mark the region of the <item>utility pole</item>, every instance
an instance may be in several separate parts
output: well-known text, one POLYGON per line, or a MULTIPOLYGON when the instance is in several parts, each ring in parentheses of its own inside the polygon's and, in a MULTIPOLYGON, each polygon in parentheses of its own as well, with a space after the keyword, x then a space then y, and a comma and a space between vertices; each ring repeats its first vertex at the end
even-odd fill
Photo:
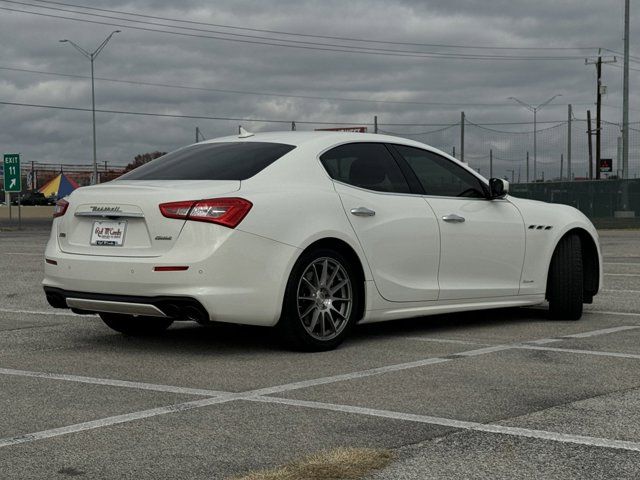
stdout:
POLYGON ((374 117, 374 133, 378 134, 378 119, 377 115, 375 116, 374 117))
POLYGON ((591 122, 591 114, 590 110, 587 110, 587 124, 588 128, 587 132, 588 142, 588 150, 589 166, 589 170, 588 175, 590 180, 593 179, 593 159, 592 144, 591 137, 592 133, 591 122))
MULTIPOLYGON (((628 171, 629 143, 629 62, 629 41, 630 19, 630 0, 625 0, 624 36, 624 49, 623 82, 623 116, 622 135, 623 139, 622 152, 622 161, 623 179, 629 178, 628 171)), ((623 198, 624 209, 628 208, 623 198)))
POLYGON ((295 121, 292 121, 291 124, 291 131, 296 131, 296 125, 295 121))
POLYGON ((617 139, 617 143, 616 164, 616 175, 618 179, 620 179, 622 175, 622 169, 621 171, 622 161, 622 137, 618 135, 617 139))
POLYGON ((92 52, 87 51, 72 41, 67 39, 60 40, 61 43, 68 43, 72 46, 90 61, 91 67, 91 83, 92 105, 92 115, 93 137, 93 184, 97 183, 97 158, 96 135, 95 95, 94 80, 94 61, 107 44, 114 34, 120 33, 120 30, 115 30, 105 38, 105 40, 92 52))
POLYGON ((493 178, 493 154, 492 149, 490 149, 489 156, 489 177, 492 178, 493 178))
POLYGON ((606 92, 606 86, 602 86, 602 63, 614 63, 617 61, 615 56, 610 59, 603 60, 600 48, 599 51, 597 60, 593 61, 585 59, 585 65, 595 64, 596 66, 597 77, 596 114, 596 129, 595 133, 596 137, 596 179, 600 179, 601 142, 601 95, 606 92))
POLYGON ((104 171, 107 172, 108 170, 108 169, 107 165, 108 161, 104 161, 104 171))
POLYGON ((560 159, 560 181, 562 181, 563 177, 563 164, 564 162, 563 155, 561 152, 560 159))
POLYGON ((200 127, 196 126, 195 135, 195 143, 198 143, 200 135, 199 128, 200 127))
POLYGON ((526 182, 529 183, 529 153, 527 150, 526 155, 526 182))
POLYGON ((460 131, 460 161, 464 163, 464 137, 465 119, 465 115, 464 111, 461 112, 460 131))
POLYGON ((570 182, 571 180, 572 173, 571 170, 571 165, 572 143, 572 106, 570 103, 568 106, 568 111, 567 144, 567 177, 570 182))
POLYGON ((533 132, 533 171, 534 183, 537 179, 537 112, 556 98, 563 95, 559 94, 556 94, 543 103, 536 106, 531 105, 518 99, 514 97, 508 97, 508 99, 513 100, 523 106, 529 110, 534 113, 533 132))

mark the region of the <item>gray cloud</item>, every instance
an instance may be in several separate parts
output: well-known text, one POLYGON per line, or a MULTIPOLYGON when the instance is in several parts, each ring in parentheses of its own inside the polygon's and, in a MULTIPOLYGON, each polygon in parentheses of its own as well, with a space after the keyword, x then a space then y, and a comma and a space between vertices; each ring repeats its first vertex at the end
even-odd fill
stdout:
MULTIPOLYGON (((115 37, 96 62, 96 75, 110 78, 238 90, 363 99, 465 103, 464 107, 347 102, 233 94, 100 82, 95 83, 98 108, 147 112, 310 121, 371 122, 377 114, 381 123, 455 123, 464 109, 471 122, 530 122, 532 114, 505 99, 512 95, 536 104, 559 92, 564 95, 540 113, 540 121, 565 120, 567 103, 573 102, 576 115, 582 119, 595 98, 595 69, 580 58, 557 61, 496 61, 397 57, 304 50, 168 35, 122 28, 123 32, 115 37), (473 107, 473 103, 499 104, 491 107, 473 107)), ((282 1, 220 0, 215 2, 148 0, 135 2, 102 2, 99 7, 208 22, 305 33, 422 43, 509 46, 600 46, 622 50, 622 1, 446 1, 376 0, 282 1)), ((89 63, 68 46, 58 43, 59 38, 71 38, 88 49, 96 46, 113 27, 0 11, 0 41, 4 48, 0 65, 88 75, 89 63)), ((25 160, 89 164, 91 157, 91 113, 0 106, 0 141, 5 151, 22 151, 25 160)), ((125 164, 136 154, 153 150, 169 150, 193 141, 196 124, 209 138, 234 132, 238 122, 144 117, 98 114, 99 161, 125 164)), ((89 80, 0 71, 0 101, 91 107, 89 80)), ((470 130, 466 148, 471 162, 475 154, 479 167, 485 167, 487 151, 491 147, 520 156, 530 147, 530 136, 496 135, 492 137, 470 130)), ((603 74, 610 93, 605 98, 604 118, 614 123, 621 120, 621 68, 606 67, 603 74)), ((383 48, 423 51, 541 55, 594 55, 596 51, 554 51, 464 50, 439 47, 378 45, 383 48)), ((547 139, 540 161, 553 162, 564 146, 560 130, 547 139)), ((454 127, 446 132, 421 137, 448 149, 457 143, 457 131, 454 127)), ((632 121, 638 118, 637 72, 632 71, 632 121)), ((386 130, 402 133, 423 132, 437 127, 382 126, 386 130)), ((637 35, 640 10, 632 18, 632 52, 640 50, 637 35)), ((245 123, 248 128, 259 130, 284 129, 287 125, 245 123)), ((520 131, 531 129, 530 125, 495 127, 520 131)), ((301 38, 297 39, 338 44, 346 42, 301 38)), ((0 2, 1 7, 30 9, 0 2)), ((502 169, 510 168, 508 161, 499 163, 502 169)), ((314 128, 299 124, 299 129, 314 128)))

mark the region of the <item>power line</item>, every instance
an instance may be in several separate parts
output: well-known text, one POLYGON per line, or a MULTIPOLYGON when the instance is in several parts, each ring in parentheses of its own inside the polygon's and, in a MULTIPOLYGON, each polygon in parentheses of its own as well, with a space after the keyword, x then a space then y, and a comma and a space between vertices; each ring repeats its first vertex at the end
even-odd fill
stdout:
MULTIPOLYGON (((603 48, 603 50, 620 55, 624 55, 625 54, 619 51, 607 48, 603 48)), ((640 62, 640 57, 632 55, 629 55, 630 58, 640 62)), ((40 1, 42 0, 38 0, 36 1, 40 1)))
MULTIPOLYGON (((200 115, 176 114, 171 114, 103 109, 96 109, 96 112, 103 113, 129 115, 158 117, 171 118, 182 118, 212 120, 233 121, 264 123, 290 124, 292 120, 272 119, 262 119, 238 117, 219 117, 200 115)), ((89 108, 16 102, 0 101, 0 105, 49 109, 87 112, 92 112, 89 108)), ((352 121, 348 122, 338 121, 300 121, 296 120, 296 124, 319 125, 352 125, 373 126, 373 122, 364 122, 352 121)), ((391 126, 408 126, 435 127, 450 127, 454 124, 448 123, 378 123, 378 125, 391 126)), ((479 126, 486 125, 490 126, 495 125, 527 125, 533 122, 498 122, 496 123, 473 124, 479 126)), ((539 124, 550 123, 563 123, 559 120, 552 121, 538 121, 539 124)))
MULTIPOLYGON (((614 63, 610 63, 609 66, 613 66, 614 67, 623 69, 624 67, 625 66, 614 63)), ((629 67, 630 70, 636 71, 640 71, 640 68, 629 67)))
POLYGON ((380 133, 384 134, 400 136, 420 136, 425 135, 442 132, 450 129, 451 128, 459 126, 459 123, 454 123, 442 128, 424 132, 408 133, 401 133, 382 130, 379 130, 380 133))
MULTIPOLYGON (((534 61, 583 59, 583 56, 537 56, 484 54, 480 55, 472 54, 462 54, 438 52, 419 52, 333 44, 326 44, 310 42, 300 42, 296 41, 227 33, 221 35, 233 35, 245 37, 262 38, 269 41, 253 40, 246 38, 232 38, 215 35, 208 35, 143 27, 134 25, 78 18, 6 7, 0 7, 1 10, 59 19, 145 31, 197 38, 204 38, 251 44, 311 50, 361 54, 418 58, 476 60, 505 60, 516 61, 521 60, 534 61), (288 42, 286 43, 273 43, 275 42, 288 42)), ((207 30, 148 22, 66 10, 53 7, 46 7, 10 0, 0 0, 6 3, 19 4, 39 8, 44 8, 64 11, 84 15, 112 18, 129 22, 216 33, 220 33, 207 30)))
MULTIPOLYGON (((310 95, 294 94, 281 94, 273 92, 262 92, 224 89, 186 85, 159 83, 101 77, 95 77, 95 79, 100 81, 134 85, 181 89, 197 91, 207 91, 219 93, 232 94, 280 97, 345 102, 354 102, 384 104, 417 105, 433 106, 470 107, 512 107, 511 103, 481 103, 447 102, 410 101, 394 100, 383 100, 343 97, 327 97, 310 95)), ((92 78, 87 75, 72 74, 14 67, 0 66, 0 70, 12 71, 24 73, 31 73, 70 78, 87 79, 92 78)), ((574 102, 573 105, 591 105, 591 103, 580 104, 574 102)))
POLYGON ((182 23, 196 25, 208 26, 238 30, 257 32, 300 37, 325 39, 393 45, 420 46, 446 48, 473 49, 506 50, 594 50, 599 47, 556 47, 530 46, 524 47, 502 46, 457 45, 391 41, 383 40, 347 37, 323 35, 254 28, 234 26, 230 25, 180 19, 150 15, 119 10, 114 10, 60 2, 44 0, 34 0, 40 3, 50 4, 84 9, 88 10, 119 14, 144 18, 182 23))
MULTIPOLYGON (((534 131, 510 131, 488 128, 483 125, 490 125, 488 124, 479 124, 469 121, 467 118, 465 122, 481 129, 497 133, 525 135, 526 134, 533 134, 534 131)), ((536 129, 535 133, 539 133, 544 131, 551 130, 560 126, 566 125, 567 121, 561 121, 563 122, 558 122, 554 125, 540 129, 536 129)), ((550 123, 548 122, 541 122, 537 121, 536 123, 550 123)))

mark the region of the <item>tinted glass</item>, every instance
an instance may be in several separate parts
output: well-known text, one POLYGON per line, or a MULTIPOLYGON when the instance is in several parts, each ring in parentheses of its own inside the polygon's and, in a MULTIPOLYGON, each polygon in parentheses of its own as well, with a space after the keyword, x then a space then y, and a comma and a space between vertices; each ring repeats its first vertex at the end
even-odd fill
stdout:
POLYGON ((118 178, 126 180, 244 180, 253 176, 296 147, 284 144, 257 142, 230 142, 226 143, 198 144, 172 152, 139 167, 118 178))
POLYGON ((448 159, 434 153, 416 148, 397 145, 395 147, 413 170, 421 183, 426 195, 457 197, 468 197, 485 198, 484 191, 480 180, 472 174, 448 159))
POLYGON ((337 147, 324 153, 320 158, 326 170, 333 179, 355 186, 372 190, 385 192, 408 193, 410 188, 403 174, 395 160, 383 143, 353 143, 337 147))

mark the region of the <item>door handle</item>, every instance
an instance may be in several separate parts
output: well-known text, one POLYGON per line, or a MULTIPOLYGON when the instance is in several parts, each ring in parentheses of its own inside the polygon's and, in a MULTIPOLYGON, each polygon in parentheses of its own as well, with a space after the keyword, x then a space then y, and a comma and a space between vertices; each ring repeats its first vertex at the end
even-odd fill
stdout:
POLYGON ((350 213, 356 216, 367 217, 374 216, 376 212, 372 210, 365 207, 358 207, 350 210, 350 213))
POLYGON ((461 223, 465 222, 465 218, 455 214, 449 214, 442 217, 442 220, 446 222, 455 223, 461 223))

